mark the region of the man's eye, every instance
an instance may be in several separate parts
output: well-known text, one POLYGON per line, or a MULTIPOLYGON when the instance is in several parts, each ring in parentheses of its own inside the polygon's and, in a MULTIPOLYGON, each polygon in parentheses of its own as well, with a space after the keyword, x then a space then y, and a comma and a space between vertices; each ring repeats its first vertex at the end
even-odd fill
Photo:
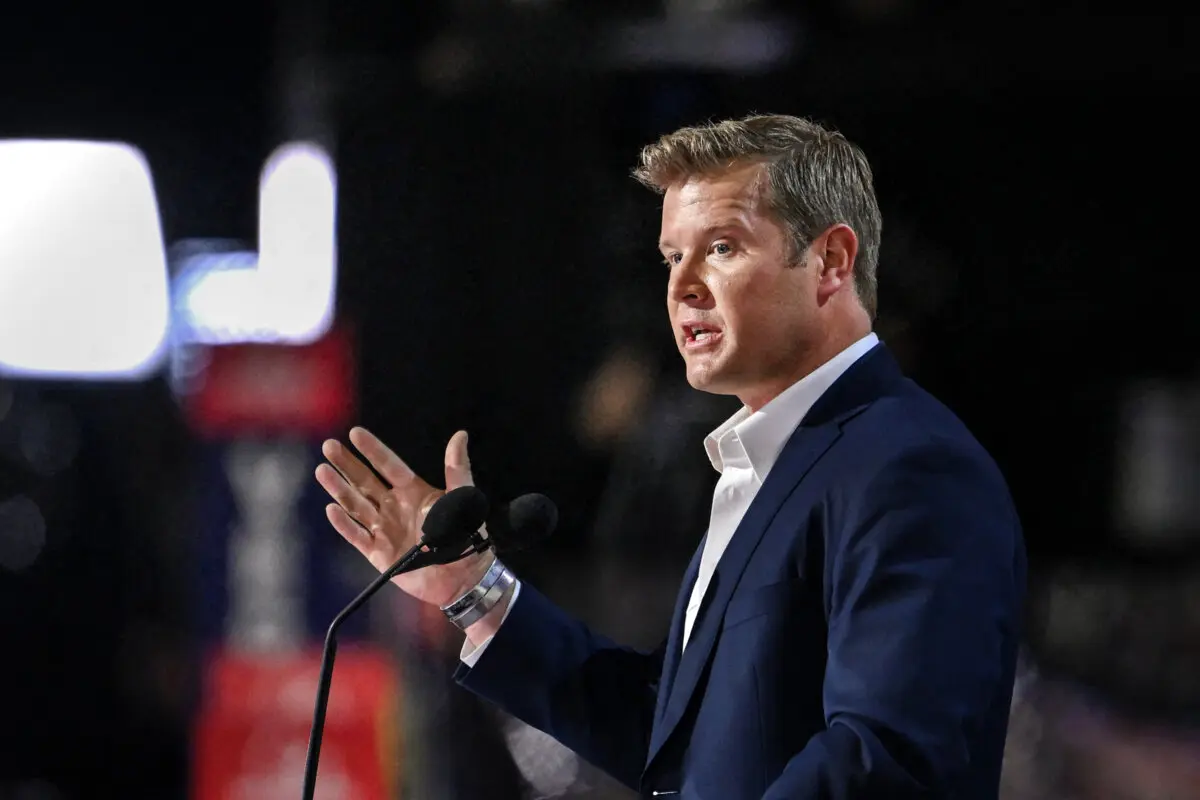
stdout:
POLYGON ((679 253, 674 253, 667 256, 664 260, 664 264, 669 268, 676 264, 680 261, 681 257, 679 253))
POLYGON ((718 242, 713 245, 712 251, 719 255, 728 255, 732 253, 732 247, 729 243, 723 242, 718 242))

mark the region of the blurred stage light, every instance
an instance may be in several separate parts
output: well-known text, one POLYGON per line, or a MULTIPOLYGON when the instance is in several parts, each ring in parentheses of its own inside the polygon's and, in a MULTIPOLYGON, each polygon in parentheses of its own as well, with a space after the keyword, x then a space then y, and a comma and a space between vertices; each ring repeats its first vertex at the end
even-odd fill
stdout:
POLYGON ((31 566, 38 558, 46 544, 46 524, 40 509, 32 499, 23 495, 0 501, 0 566, 13 572, 18 572, 31 566))
POLYGON ((260 182, 258 251, 198 246, 204 243, 188 242, 188 254, 178 263, 175 290, 177 337, 182 343, 223 344, 244 342, 307 344, 326 334, 333 320, 336 280, 336 177, 333 162, 325 150, 311 143, 289 143, 278 148, 265 163, 260 182))
POLYGON ((620 25, 602 34, 609 64, 621 70, 666 69, 708 70, 737 74, 755 74, 773 70, 794 57, 800 43, 802 32, 791 17, 759 12, 756 3, 739 0, 671 0, 666 3, 665 16, 638 20, 620 25))
POLYGON ((256 340, 270 336, 272 332, 263 315, 256 312, 261 283, 258 273, 258 253, 252 250, 223 249, 224 241, 186 240, 180 249, 187 253, 174 261, 176 276, 174 280, 176 338, 185 342, 215 344, 256 340))
POLYGON ((158 211, 150 170, 139 150, 127 144, 60 140, 0 140, 0 374, 30 377, 103 380, 140 378, 155 370, 162 360, 169 316, 166 263, 158 211))
POLYGON ((307 143, 292 143, 278 148, 265 165, 260 183, 259 234, 259 270, 272 305, 276 328, 284 339, 301 343, 311 342, 327 332, 332 320, 336 272, 336 176, 330 156, 321 148, 307 143))
POLYGON ((1200 545, 1200 493, 1196 493, 1197 477, 1200 473, 1200 384, 1153 382, 1126 387, 1118 443, 1117 474, 1113 496, 1117 534, 1144 548, 1159 546, 1200 545))
POLYGON ((28 410, 20 421, 17 437, 17 445, 24 460, 35 473, 43 477, 52 477, 70 466, 78 455, 81 445, 79 425, 69 406, 44 402, 28 410))

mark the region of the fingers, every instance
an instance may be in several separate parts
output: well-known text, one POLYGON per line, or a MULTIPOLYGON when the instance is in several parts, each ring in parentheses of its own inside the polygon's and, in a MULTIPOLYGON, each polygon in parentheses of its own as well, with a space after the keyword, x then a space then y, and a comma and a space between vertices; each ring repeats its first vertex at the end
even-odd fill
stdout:
POLYGON ((370 533, 353 520, 341 506, 334 502, 326 506, 326 514, 327 518, 336 531, 361 552, 367 554, 373 543, 374 539, 370 533))
POLYGON ((445 475, 447 491, 463 486, 474 486, 468 452, 468 435, 466 431, 458 431, 453 435, 448 443, 445 456, 445 475))
POLYGON ((316 469, 316 477, 319 483, 345 512, 365 528, 370 529, 379 523, 379 509, 357 487, 347 482, 340 472, 327 464, 321 464, 316 469))
POLYGON ((356 427, 350 430, 349 438, 351 442, 367 459, 381 475, 395 487, 401 486, 416 477, 415 473, 389 448, 376 437, 364 428, 356 427))
POLYGON ((361 493, 377 502, 385 496, 388 489, 368 466, 364 464, 347 448, 336 440, 327 440, 322 445, 322 453, 351 486, 358 488, 361 493))

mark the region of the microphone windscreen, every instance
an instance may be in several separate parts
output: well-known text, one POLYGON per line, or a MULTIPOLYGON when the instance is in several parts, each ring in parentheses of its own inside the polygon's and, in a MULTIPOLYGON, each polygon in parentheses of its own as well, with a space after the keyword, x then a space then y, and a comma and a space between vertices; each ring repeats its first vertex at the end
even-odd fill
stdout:
POLYGON ((558 509, 552 500, 542 494, 532 493, 520 496, 500 509, 500 513, 490 515, 488 522, 488 532, 498 552, 514 552, 524 549, 549 536, 554 530, 558 522, 558 509))
POLYGON ((489 506, 487 498, 477 487, 463 486, 450 491, 437 500, 430 509, 422 526, 422 542, 432 550, 447 548, 464 547, 470 538, 484 523, 488 516, 489 506))

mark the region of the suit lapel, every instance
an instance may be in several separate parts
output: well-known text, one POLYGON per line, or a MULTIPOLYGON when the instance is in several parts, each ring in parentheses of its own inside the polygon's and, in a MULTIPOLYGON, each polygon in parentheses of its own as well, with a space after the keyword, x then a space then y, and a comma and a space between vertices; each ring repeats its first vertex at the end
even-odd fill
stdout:
MULTIPOLYGON (((818 459, 827 451, 841 433, 836 421, 813 429, 797 428, 742 520, 717 565, 705 604, 701 607, 685 651, 678 655, 682 629, 682 609, 686 608, 690 591, 680 593, 673 622, 671 638, 675 650, 668 649, 667 658, 672 658, 672 651, 679 660, 673 680, 668 681, 666 668, 658 700, 661 713, 656 715, 647 764, 651 763, 682 717, 712 654, 723 616, 734 590, 756 547, 786 498, 818 459)), ((698 556, 693 564, 698 567, 698 556)))
POLYGON ((655 724, 659 724, 665 710, 680 660, 682 636, 687 605, 693 588, 697 578, 703 550, 707 539, 707 534, 701 541, 684 576, 682 588, 677 597, 664 656, 664 662, 656 699, 655 724))

